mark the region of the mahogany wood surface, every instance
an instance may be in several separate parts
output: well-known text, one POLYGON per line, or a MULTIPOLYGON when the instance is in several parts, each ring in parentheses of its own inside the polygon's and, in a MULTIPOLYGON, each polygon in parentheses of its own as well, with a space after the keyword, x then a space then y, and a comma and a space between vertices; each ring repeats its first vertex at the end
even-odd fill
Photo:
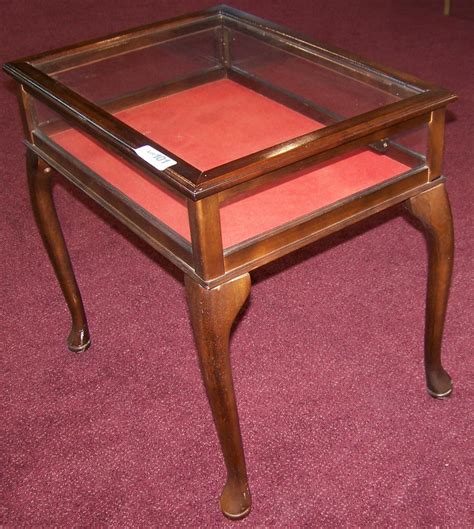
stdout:
POLYGON ((234 391, 229 353, 229 338, 231 327, 237 315, 250 293, 250 274, 245 274, 213 289, 206 289, 185 275, 185 283, 190 315, 200 362, 201 371, 221 446, 227 470, 227 481, 221 496, 221 508, 226 516, 233 519, 238 519, 247 515, 252 507, 237 409, 234 391))
POLYGON ((445 116, 446 112, 444 108, 432 112, 429 124, 430 134, 429 133, 428 153, 429 179, 434 180, 442 174, 442 168, 444 149, 445 116))
POLYGON ((193 244, 195 270, 197 274, 207 281, 224 275, 224 266, 222 240, 218 197, 215 195, 196 202, 190 201, 188 202, 189 219, 193 244))
POLYGON ((441 398, 449 396, 452 391, 452 381, 442 365, 441 358, 441 345, 453 265, 454 247, 454 238, 452 216, 449 200, 444 183, 427 191, 411 197, 407 204, 409 211, 420 220, 425 228, 428 241, 429 263, 426 309, 425 340, 425 366, 428 392, 434 397, 441 398))
POLYGON ((27 170, 31 200, 36 217, 39 229, 71 314, 72 326, 67 341, 68 348, 74 352, 83 352, 90 346, 91 342, 86 317, 80 292, 77 284, 52 197, 51 175, 52 170, 32 152, 28 150, 27 157, 27 170))

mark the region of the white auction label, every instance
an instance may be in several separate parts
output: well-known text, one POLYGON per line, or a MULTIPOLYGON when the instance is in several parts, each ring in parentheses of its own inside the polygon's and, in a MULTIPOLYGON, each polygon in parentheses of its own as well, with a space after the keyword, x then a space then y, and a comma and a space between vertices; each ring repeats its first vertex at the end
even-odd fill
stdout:
POLYGON ((133 150, 137 153, 137 154, 155 168, 159 170, 163 170, 178 163, 176 161, 149 145, 145 145, 133 150))

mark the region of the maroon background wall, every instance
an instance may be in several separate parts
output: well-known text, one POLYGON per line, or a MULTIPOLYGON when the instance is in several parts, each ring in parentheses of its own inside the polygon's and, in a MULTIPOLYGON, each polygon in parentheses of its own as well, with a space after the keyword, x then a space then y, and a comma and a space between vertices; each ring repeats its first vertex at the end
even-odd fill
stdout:
MULTIPOLYGON (((472 455, 473 241, 474 5, 471 0, 453 0, 452 17, 442 16, 442 0, 356 1, 347 0, 235 1, 233 5, 452 89, 461 99, 451 107, 447 129, 445 171, 456 224, 456 262, 444 342, 445 364, 456 382, 452 399, 440 403, 426 396, 423 377, 422 351, 426 256, 425 240, 399 209, 387 212, 253 273, 252 299, 233 337, 233 364, 254 503, 253 513, 238 527, 472 527, 472 455)), ((197 366, 180 274, 66 184, 56 188, 58 206, 88 313, 94 346, 82 357, 67 352, 64 343, 69 323, 68 314, 36 230, 27 198, 21 128, 12 83, 5 75, 0 79, 1 255, 2 424, 0 524, 9 527, 231 527, 218 510, 217 498, 225 475, 197 366)), ((1 0, 0 57, 3 61, 211 5, 202 1, 44 1, 10 2, 1 0)))

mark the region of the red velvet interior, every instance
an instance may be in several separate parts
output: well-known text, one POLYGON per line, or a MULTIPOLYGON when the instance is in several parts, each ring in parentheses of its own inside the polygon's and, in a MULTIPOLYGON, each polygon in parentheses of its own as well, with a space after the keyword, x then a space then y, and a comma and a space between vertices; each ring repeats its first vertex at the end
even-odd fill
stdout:
MULTIPOLYGON (((205 170, 322 127, 323 125, 236 83, 226 79, 203 85, 119 112, 117 117, 200 169, 205 170)), ((409 167, 388 157, 369 150, 360 150, 352 154, 301 172, 293 178, 278 185, 268 186, 222 206, 221 217, 224 248, 229 247, 406 171, 409 167)), ((71 129, 53 135, 56 142, 130 198, 188 240, 190 236, 186 205, 177 198, 76 130, 71 129)))

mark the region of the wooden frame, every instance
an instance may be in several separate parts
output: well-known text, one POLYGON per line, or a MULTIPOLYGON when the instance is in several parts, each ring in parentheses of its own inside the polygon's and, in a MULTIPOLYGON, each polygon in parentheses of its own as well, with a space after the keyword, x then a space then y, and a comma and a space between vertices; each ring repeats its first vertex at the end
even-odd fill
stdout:
POLYGON ((364 61, 350 54, 298 36, 277 25, 224 6, 207 10, 15 61, 3 67, 19 84, 20 106, 24 123, 31 197, 39 227, 72 315, 72 328, 67 342, 70 349, 79 353, 91 345, 86 316, 52 199, 50 182, 54 172, 70 180, 184 272, 189 308, 203 376, 229 476, 221 497, 223 514, 235 520, 249 513, 251 503, 229 358, 228 342, 231 325, 250 292, 250 271, 346 226, 402 201, 425 224, 430 244, 430 264, 425 344, 425 365, 429 394, 442 399, 452 392, 451 380, 441 365, 441 339, 452 267, 453 247, 452 221, 442 170, 445 107, 456 98, 449 92, 410 76, 364 61), (326 125, 322 128, 207 170, 201 170, 118 119, 113 112, 225 77, 326 125), (393 135, 410 131, 423 125, 429 133, 426 158, 392 141, 390 148, 400 156, 416 158, 419 162, 412 170, 230 247, 223 248, 220 209, 224 201, 269 183, 277 183, 298 169, 365 147, 383 152, 393 135), (215 54, 214 62, 203 70, 95 104, 56 79, 64 72, 191 35, 197 32, 213 33, 215 54), (233 58, 232 32, 242 33, 276 50, 315 64, 393 97, 393 101, 346 119, 340 114, 245 70, 233 58), (191 237, 190 242, 165 225, 51 140, 49 132, 67 127, 76 127, 187 204, 191 237), (174 159, 178 163, 161 171, 138 156, 134 149, 148 144, 174 159), (45 125, 37 115, 37 101, 46 104, 57 117, 45 125))

